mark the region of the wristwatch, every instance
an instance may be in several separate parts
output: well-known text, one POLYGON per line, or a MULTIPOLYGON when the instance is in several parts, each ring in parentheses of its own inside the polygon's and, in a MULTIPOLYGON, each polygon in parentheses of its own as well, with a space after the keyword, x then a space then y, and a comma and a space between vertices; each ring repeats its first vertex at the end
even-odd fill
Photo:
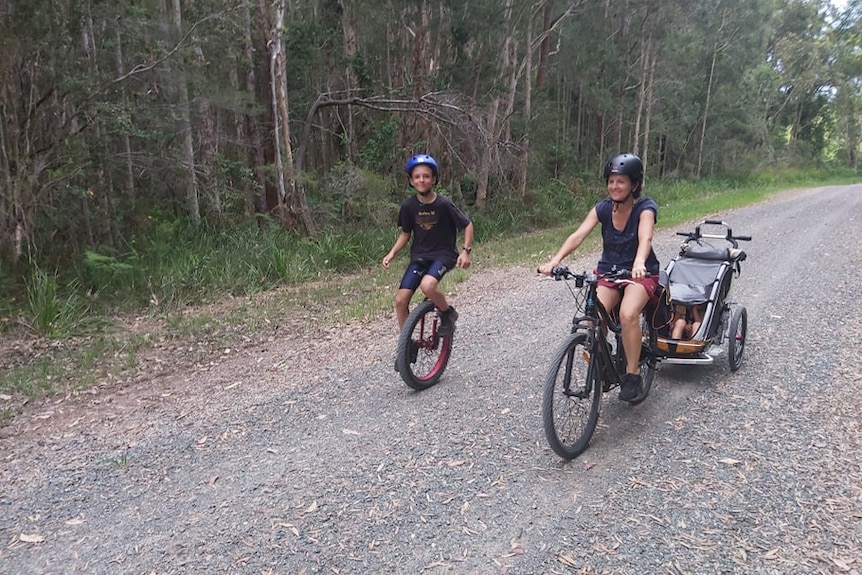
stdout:
POLYGON ((465 251, 469 254, 471 254, 472 250, 472 247, 466 246, 464 246, 463 249, 465 251))

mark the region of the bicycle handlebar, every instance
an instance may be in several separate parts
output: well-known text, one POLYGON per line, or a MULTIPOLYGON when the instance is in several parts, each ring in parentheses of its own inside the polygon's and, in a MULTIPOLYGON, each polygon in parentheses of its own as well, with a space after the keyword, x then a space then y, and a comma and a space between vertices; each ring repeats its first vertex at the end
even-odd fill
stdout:
POLYGON ((694 232, 676 232, 676 235, 682 236, 686 238, 686 242, 699 240, 703 238, 724 240, 730 243, 734 248, 738 248, 738 241, 751 241, 752 237, 749 235, 734 235, 731 228, 728 223, 720 220, 703 220, 696 225, 694 232), (726 231, 724 235, 710 234, 701 232, 701 225, 723 226, 726 231))
MULTIPOLYGON (((593 282, 601 279, 616 280, 623 280, 631 278, 631 271, 624 269, 614 269, 608 272, 595 274, 590 272, 577 273, 573 272, 566 266, 558 266, 553 268, 550 275, 557 281, 568 279, 584 280, 588 282, 593 282)), ((645 277, 651 277, 652 274, 647 272, 645 277)), ((537 274, 542 272, 537 268, 537 274)))

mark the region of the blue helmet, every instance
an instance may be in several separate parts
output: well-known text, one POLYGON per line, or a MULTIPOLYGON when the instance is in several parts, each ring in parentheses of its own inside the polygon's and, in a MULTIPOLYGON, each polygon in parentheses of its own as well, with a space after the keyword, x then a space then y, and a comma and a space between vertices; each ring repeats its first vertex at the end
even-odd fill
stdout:
POLYGON ((410 158, 405 167, 405 173, 410 176, 414 168, 419 165, 426 165, 432 168, 435 179, 438 177, 439 167, 436 161, 432 156, 425 154, 417 154, 410 158))

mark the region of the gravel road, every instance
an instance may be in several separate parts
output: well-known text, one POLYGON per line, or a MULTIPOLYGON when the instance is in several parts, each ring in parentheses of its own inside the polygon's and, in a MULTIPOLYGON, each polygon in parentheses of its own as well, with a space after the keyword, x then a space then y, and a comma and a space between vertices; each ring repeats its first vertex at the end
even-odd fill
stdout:
MULTIPOLYGON (((742 369, 731 374, 724 356, 713 366, 661 366, 650 397, 638 407, 622 403, 608 393, 591 447, 574 462, 562 462, 545 444, 540 417, 541 387, 548 361, 569 327, 571 297, 563 284, 535 276, 533 269, 476 270, 453 298, 461 315, 451 364, 440 384, 424 392, 411 391, 392 370, 394 319, 286 338, 266 334, 243 349, 223 350, 213 359, 81 402, 83 409, 49 401, 0 441, 0 574, 438 574, 861 574, 862 565, 862 184, 793 191, 749 208, 710 215, 730 222, 736 233, 753 235, 733 299, 748 307, 749 335, 742 369)), ((656 250, 663 265, 676 253, 675 229, 657 233, 656 250)), ((592 266, 596 253, 568 262, 579 270, 592 266)), ((535 258, 543 262, 557 244, 535 258)))

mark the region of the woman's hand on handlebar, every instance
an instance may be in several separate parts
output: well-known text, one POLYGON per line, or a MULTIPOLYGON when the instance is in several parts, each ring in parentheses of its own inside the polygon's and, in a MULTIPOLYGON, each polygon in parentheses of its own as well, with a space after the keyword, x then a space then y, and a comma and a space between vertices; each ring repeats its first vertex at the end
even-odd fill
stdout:
POLYGON ((642 279, 648 276, 645 264, 644 262, 635 261, 632 268, 631 273, 631 277, 634 279, 642 279))
POLYGON ((556 266, 551 262, 547 262, 537 268, 537 273, 549 276, 552 275, 553 270, 556 266))

